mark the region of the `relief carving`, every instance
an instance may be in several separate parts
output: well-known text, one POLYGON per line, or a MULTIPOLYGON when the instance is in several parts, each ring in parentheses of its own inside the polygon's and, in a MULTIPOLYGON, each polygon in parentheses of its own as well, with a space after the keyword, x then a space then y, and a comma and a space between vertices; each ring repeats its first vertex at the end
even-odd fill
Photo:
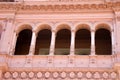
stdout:
POLYGON ((0 4, 0 9, 3 10, 16 10, 21 11, 28 10, 32 10, 47 11, 67 11, 65 10, 69 11, 74 10, 85 9, 89 10, 90 9, 101 9, 99 10, 103 9, 101 10, 110 9, 112 10, 114 8, 119 8, 120 4, 120 2, 115 2, 117 3, 112 3, 98 4, 87 4, 83 5, 79 4, 80 5, 76 4, 72 4, 74 5, 68 4, 70 5, 66 4, 68 5, 23 5, 23 6, 20 4, 0 4))
POLYGON ((50 78, 57 79, 61 79, 59 78, 63 79, 67 78, 65 79, 75 79, 73 78, 80 79, 100 79, 104 80, 109 79, 117 79, 118 75, 116 72, 112 71, 113 72, 107 71, 102 72, 96 71, 97 72, 93 71, 89 71, 85 72, 87 71, 80 72, 74 71, 71 72, 67 71, 69 72, 65 71, 67 72, 63 71, 56 71, 52 72, 54 71, 50 72, 52 71, 35 72, 31 71, 32 72, 18 72, 14 71, 16 72, 5 72, 3 76, 4 80, 13 79, 35 79, 33 78, 42 79, 50 79, 48 78, 52 79, 50 78))

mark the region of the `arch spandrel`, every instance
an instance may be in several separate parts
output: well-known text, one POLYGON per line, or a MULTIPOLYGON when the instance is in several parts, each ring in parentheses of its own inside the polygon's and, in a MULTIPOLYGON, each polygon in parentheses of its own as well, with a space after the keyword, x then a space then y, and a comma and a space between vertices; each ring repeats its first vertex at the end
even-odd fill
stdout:
POLYGON ((47 24, 43 23, 41 24, 36 25, 36 27, 34 29, 35 32, 37 33, 42 30, 45 29, 52 30, 52 25, 47 24))
POLYGON ((76 32, 81 29, 86 29, 90 31, 91 31, 91 26, 88 24, 77 24, 75 27, 75 32, 76 32))
POLYGON ((29 29, 32 30, 33 29, 33 25, 31 24, 21 24, 17 25, 15 30, 18 35, 19 33, 20 32, 25 29, 29 29))
POLYGON ((111 33, 112 29, 112 26, 110 24, 106 23, 99 23, 95 25, 95 31, 97 31, 97 30, 102 28, 105 29, 109 30, 111 33))
POLYGON ((70 23, 59 23, 55 25, 55 31, 57 32, 62 29, 67 29, 71 31, 71 27, 72 27, 70 23))

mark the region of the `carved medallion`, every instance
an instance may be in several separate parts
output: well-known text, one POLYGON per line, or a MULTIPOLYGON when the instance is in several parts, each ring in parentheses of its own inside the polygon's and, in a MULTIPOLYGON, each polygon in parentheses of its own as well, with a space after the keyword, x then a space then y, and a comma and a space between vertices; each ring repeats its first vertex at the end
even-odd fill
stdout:
POLYGON ((38 72, 37 74, 37 78, 42 78, 43 75, 42 72, 38 72))
POLYGON ((17 73, 19 72, 15 72, 13 73, 12 74, 13 78, 17 78, 19 74, 17 73))
POLYGON ((70 78, 74 78, 75 77, 75 73, 74 72, 70 72, 69 74, 70 78))
POLYGON ((77 75, 78 78, 82 78, 83 74, 82 72, 78 72, 77 75))
POLYGON ((59 74, 58 72, 54 72, 53 75, 54 78, 56 78, 60 75, 59 74))
POLYGON ((67 75, 66 72, 61 72, 61 76, 62 78, 66 78, 67 75))
POLYGON ((27 73, 26 72, 22 72, 21 74, 21 78, 23 78, 23 79, 27 78, 27 73))
POLYGON ((33 78, 34 76, 34 72, 31 72, 28 74, 29 78, 33 78))
POLYGON ((10 72, 6 72, 4 75, 5 78, 8 79, 11 77, 11 73, 10 72))

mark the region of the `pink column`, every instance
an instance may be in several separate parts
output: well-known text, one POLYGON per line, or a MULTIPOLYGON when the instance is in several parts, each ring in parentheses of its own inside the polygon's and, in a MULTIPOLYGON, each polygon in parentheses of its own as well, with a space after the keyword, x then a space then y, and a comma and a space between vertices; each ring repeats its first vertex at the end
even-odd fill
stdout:
POLYGON ((113 31, 115 30, 112 30, 111 35, 112 47, 112 54, 115 54, 115 47, 114 36, 114 32, 113 31))
POLYGON ((95 31, 93 29, 91 32, 91 55, 95 55, 95 31))
POLYGON ((29 53, 29 55, 34 55, 35 51, 36 38, 36 33, 37 32, 33 31, 32 36, 30 48, 29 53))
POLYGON ((13 37, 12 45, 11 46, 10 55, 14 55, 16 44, 18 36, 16 32, 14 32, 13 37))
POLYGON ((74 29, 71 33, 71 42, 70 51, 70 55, 74 55, 75 53, 75 33, 74 29))
POLYGON ((49 55, 54 55, 55 49, 55 45, 56 33, 55 31, 52 31, 52 34, 50 47, 49 55))

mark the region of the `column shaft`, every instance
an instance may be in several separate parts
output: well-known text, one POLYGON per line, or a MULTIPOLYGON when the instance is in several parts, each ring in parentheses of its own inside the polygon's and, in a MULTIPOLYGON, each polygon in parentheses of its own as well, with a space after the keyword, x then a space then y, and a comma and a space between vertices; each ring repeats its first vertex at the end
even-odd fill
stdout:
POLYGON ((71 36, 71 42, 70 51, 70 55, 74 55, 75 53, 75 31, 72 31, 71 36))
POLYGON ((91 33, 91 55, 95 55, 95 32, 93 30, 91 33))
POLYGON ((115 46, 114 42, 115 44, 114 39, 114 34, 113 30, 111 34, 111 38, 112 42, 111 40, 112 44, 112 54, 116 53, 115 52, 115 46))
POLYGON ((50 47, 49 55, 54 55, 55 49, 55 41, 56 35, 55 31, 52 31, 52 35, 50 47))
POLYGON ((11 45, 10 55, 13 55, 15 51, 16 44, 17 40, 18 37, 16 32, 14 32, 13 36, 12 47, 11 45))
POLYGON ((34 55, 35 51, 36 38, 36 33, 34 32, 33 31, 32 36, 31 45, 30 46, 29 55, 34 55))

